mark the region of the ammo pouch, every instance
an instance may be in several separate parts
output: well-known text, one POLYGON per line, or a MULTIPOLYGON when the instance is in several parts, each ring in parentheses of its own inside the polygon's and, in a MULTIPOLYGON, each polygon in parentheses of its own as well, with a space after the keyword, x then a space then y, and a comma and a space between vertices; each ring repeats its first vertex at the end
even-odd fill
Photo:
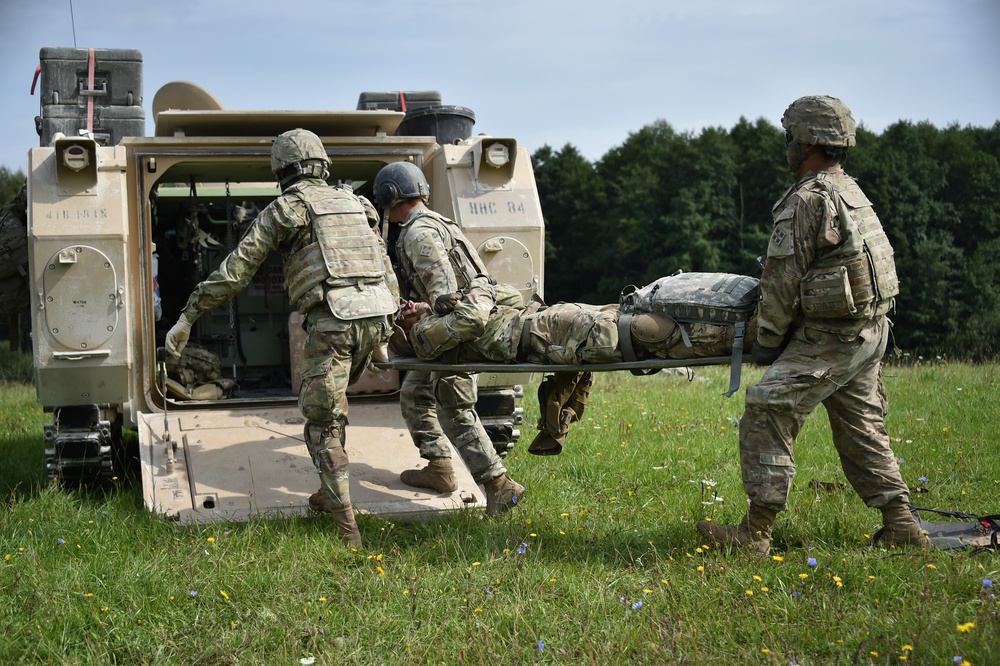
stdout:
POLYGON ((417 357, 426 360, 438 360, 452 362, 457 362, 457 348, 461 341, 461 337, 457 335, 447 326, 445 318, 438 317, 430 320, 421 320, 425 322, 431 322, 427 325, 415 326, 411 329, 410 343, 417 357), (454 354, 450 356, 443 356, 448 352, 454 350, 454 354))
MULTIPOLYGON (((758 299, 759 280, 750 276, 722 273, 686 273, 679 271, 640 288, 629 284, 620 295, 619 345, 626 361, 638 361, 631 346, 631 336, 629 326, 631 315, 643 312, 657 312, 665 314, 676 321, 686 347, 693 347, 686 325, 694 323, 734 326, 733 346, 730 367, 730 386, 725 395, 730 396, 739 389, 746 324, 755 311, 758 299)), ((633 369, 633 374, 644 374, 633 369)))
POLYGON ((866 196, 855 186, 845 189, 837 187, 826 181, 818 181, 836 205, 844 236, 843 244, 825 253, 800 281, 800 306, 806 318, 827 319, 864 319, 888 311, 894 298, 899 292, 892 247, 866 196))
POLYGON ((801 309, 806 316, 812 318, 822 318, 853 319, 862 317, 865 310, 874 298, 868 258, 863 253, 847 265, 813 268, 804 275, 800 283, 801 309))

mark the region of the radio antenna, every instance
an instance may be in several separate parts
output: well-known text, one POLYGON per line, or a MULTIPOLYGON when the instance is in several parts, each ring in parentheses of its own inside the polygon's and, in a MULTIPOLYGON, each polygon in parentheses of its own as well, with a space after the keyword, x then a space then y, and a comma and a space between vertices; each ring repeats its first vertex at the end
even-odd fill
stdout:
POLYGON ((77 43, 75 27, 75 19, 73 11, 73 4, 72 0, 69 0, 69 3, 71 15, 71 23, 72 27, 74 44, 74 48, 77 48, 77 43))

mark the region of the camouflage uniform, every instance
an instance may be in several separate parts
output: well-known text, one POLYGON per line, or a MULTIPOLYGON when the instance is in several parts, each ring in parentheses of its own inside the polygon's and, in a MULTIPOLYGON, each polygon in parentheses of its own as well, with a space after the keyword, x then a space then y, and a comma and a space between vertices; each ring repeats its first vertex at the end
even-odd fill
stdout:
MULTIPOLYGON (((615 305, 598 306, 579 303, 559 303, 549 306, 533 303, 526 306, 504 306, 489 279, 476 278, 449 315, 426 317, 412 326, 410 339, 415 355, 426 360, 439 359, 450 350, 457 361, 488 361, 509 363, 574 364, 623 362, 623 356, 619 346, 619 307, 615 305)), ((690 358, 727 355, 732 351, 733 327, 689 322, 684 326, 692 346, 687 346, 679 330, 672 331, 663 341, 651 347, 633 337, 634 348, 641 358, 690 358)), ((746 326, 746 342, 752 342, 756 334, 756 320, 752 317, 746 326)))
POLYGON ((772 511, 786 510, 789 488, 795 473, 793 443, 808 415, 822 402, 827 410, 835 446, 848 481, 869 507, 883 507, 897 497, 908 503, 908 488, 903 481, 884 426, 887 403, 881 376, 881 365, 891 325, 885 316, 898 289, 890 247, 873 209, 853 179, 838 166, 808 174, 786 192, 773 208, 775 221, 760 286, 757 341, 766 348, 785 348, 756 385, 747 389, 745 412, 740 422, 741 465, 745 490, 752 504, 772 511), (837 267, 846 267, 839 278, 850 280, 855 305, 838 310, 828 305, 844 295, 836 279, 824 281, 818 289, 809 288, 817 275, 827 278, 838 275, 837 267), (877 266, 868 264, 873 255, 877 266))
POLYGON ((280 251, 285 260, 285 285, 295 307, 305 315, 306 339, 298 406, 306 419, 305 438, 312 460, 320 473, 322 488, 334 506, 350 506, 347 458, 344 446, 348 407, 345 391, 365 370, 374 350, 389 337, 389 318, 398 304, 398 287, 381 238, 370 228, 375 208, 345 188, 333 188, 320 178, 305 178, 293 184, 261 212, 233 252, 224 259, 219 269, 198 285, 190 297, 182 316, 192 321, 228 301, 245 288, 271 251, 280 251), (333 213, 343 220, 332 233, 337 237, 325 244, 318 241, 314 216, 333 213), (336 264, 352 266, 350 279, 329 269, 336 264))
MULTIPOLYGON (((477 483, 484 483, 505 474, 506 470, 475 410, 477 398, 477 376, 466 373, 447 373, 412 371, 406 373, 401 390, 401 409, 404 420, 424 459, 450 458, 449 440, 453 442, 477 483)), ((474 276, 488 273, 475 249, 454 222, 432 211, 421 203, 414 207, 400 224, 400 233, 396 245, 396 251, 410 288, 424 302, 433 305, 437 297, 466 288, 474 276)), ((520 301, 520 294, 510 288, 507 295, 520 301)))
MULTIPOLYGON (((480 277, 473 280, 449 315, 426 317, 414 324, 410 332, 410 342, 415 354, 424 360, 434 360, 450 353, 453 360, 576 365, 622 362, 624 358, 619 345, 619 309, 617 305, 599 306, 575 303, 560 303, 547 307, 534 302, 525 307, 506 306, 499 303, 495 288, 488 279, 480 277)), ((538 397, 540 417, 538 428, 550 437, 544 445, 537 438, 528 451, 545 455, 560 452, 570 425, 582 418, 593 383, 593 372, 555 372, 539 385, 538 397)), ((732 350, 733 327, 698 324, 686 324, 692 347, 687 347, 678 328, 651 349, 633 337, 633 346, 640 357, 687 358, 727 354, 732 350)), ((747 339, 752 341, 755 328, 752 320, 747 330, 747 339)))

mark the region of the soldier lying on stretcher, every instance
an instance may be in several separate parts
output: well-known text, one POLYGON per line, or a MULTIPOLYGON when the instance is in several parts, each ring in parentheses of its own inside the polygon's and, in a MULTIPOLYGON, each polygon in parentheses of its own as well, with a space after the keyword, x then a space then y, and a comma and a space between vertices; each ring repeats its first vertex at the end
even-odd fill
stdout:
MULTIPOLYGON (((472 281, 468 289, 439 299, 432 310, 428 304, 408 301, 397 317, 398 329, 391 342, 397 352, 427 360, 445 360, 450 362, 481 361, 578 365, 622 362, 624 358, 620 325, 622 311, 618 305, 599 306, 576 303, 561 303, 547 306, 535 300, 520 308, 497 305, 495 289, 488 278, 480 277, 472 281)), ((732 352, 734 332, 733 326, 698 323, 680 324, 665 314, 657 312, 632 313, 628 326, 629 337, 624 341, 638 359, 684 359, 728 355, 732 352)), ((570 424, 582 417, 593 381, 591 372, 556 372, 541 383, 538 394, 540 411, 539 434, 529 447, 529 452, 540 456, 560 453, 570 424)), ((756 319, 751 316, 746 327, 744 345, 749 346, 756 337, 756 319)))

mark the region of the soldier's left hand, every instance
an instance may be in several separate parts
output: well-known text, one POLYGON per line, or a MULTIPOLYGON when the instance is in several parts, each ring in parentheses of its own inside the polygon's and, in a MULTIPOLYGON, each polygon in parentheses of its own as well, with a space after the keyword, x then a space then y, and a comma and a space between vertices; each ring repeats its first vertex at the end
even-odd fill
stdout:
POLYGON ((459 291, 438 296, 434 304, 434 313, 440 315, 446 315, 452 312, 457 304, 462 298, 462 292, 459 291))

